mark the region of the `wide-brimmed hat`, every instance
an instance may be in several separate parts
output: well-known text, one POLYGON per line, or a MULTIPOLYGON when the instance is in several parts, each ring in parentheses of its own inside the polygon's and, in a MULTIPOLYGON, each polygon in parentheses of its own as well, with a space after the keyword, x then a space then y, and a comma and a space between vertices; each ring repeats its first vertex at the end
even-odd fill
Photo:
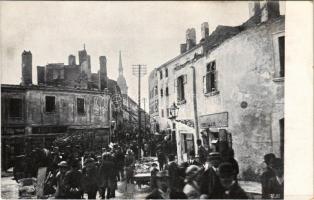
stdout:
POLYGON ((68 165, 66 161, 60 161, 62 162, 58 163, 58 166, 61 167, 68 167, 68 165))

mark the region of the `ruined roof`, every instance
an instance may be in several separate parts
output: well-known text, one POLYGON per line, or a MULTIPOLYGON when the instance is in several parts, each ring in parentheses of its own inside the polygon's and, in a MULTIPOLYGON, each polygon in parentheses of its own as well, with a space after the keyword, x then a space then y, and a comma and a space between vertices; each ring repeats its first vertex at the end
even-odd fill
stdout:
POLYGON ((40 90, 53 91, 57 91, 81 93, 86 93, 101 94, 105 94, 103 91, 86 89, 78 88, 60 87, 51 86, 41 85, 31 85, 27 86, 21 85, 5 84, 1 84, 1 91, 10 90, 40 90))

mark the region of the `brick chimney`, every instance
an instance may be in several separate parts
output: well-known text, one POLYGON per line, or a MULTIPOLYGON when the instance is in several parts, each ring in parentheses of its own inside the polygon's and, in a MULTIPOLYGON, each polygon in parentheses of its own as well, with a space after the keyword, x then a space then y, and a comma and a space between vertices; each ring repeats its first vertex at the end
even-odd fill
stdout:
POLYGON ((76 65, 76 59, 74 55, 69 55, 68 60, 68 65, 72 66, 76 65))
POLYGON ((185 43, 181 44, 180 45, 180 53, 182 54, 186 52, 187 50, 187 44, 185 43))
POLYGON ((261 2, 261 22, 265 22, 273 18, 277 18, 279 15, 280 17, 279 2, 280 1, 270 0, 265 0, 261 2))
POLYGON ((37 66, 37 84, 40 85, 44 85, 46 82, 45 71, 45 67, 43 66, 37 66))
POLYGON ((196 35, 195 28, 189 28, 191 29, 187 29, 186 34, 186 38, 187 50, 189 50, 193 48, 196 44, 196 35))
POLYGON ((251 1, 253 2, 249 2, 249 14, 250 18, 254 16, 259 14, 261 11, 260 2, 258 1, 251 1))
POLYGON ((205 22, 201 24, 201 39, 205 39, 205 38, 209 37, 209 27, 208 22, 205 22))
POLYGON ((30 51, 26 51, 24 50, 22 54, 22 84, 25 85, 31 85, 32 83, 32 53, 30 51))
POLYGON ((104 91, 105 88, 108 88, 107 81, 108 80, 107 75, 107 71, 106 62, 107 64, 106 56, 100 56, 99 59, 100 64, 99 77, 99 90, 104 91))

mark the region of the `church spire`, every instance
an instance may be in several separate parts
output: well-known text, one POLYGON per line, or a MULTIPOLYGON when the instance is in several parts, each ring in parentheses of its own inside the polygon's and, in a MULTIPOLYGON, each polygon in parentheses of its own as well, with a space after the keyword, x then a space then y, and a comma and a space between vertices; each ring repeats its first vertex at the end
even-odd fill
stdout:
POLYGON ((119 51, 119 74, 122 75, 123 75, 123 69, 122 64, 121 51, 119 51))

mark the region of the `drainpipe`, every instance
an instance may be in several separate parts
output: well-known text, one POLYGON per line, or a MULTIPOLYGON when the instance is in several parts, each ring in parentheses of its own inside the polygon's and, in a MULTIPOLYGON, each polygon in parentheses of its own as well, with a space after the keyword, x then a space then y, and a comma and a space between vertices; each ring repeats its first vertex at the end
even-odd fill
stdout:
POLYGON ((196 135, 195 133, 196 137, 196 140, 194 141, 195 149, 195 155, 198 155, 198 150, 197 141, 199 138, 199 133, 198 118, 197 105, 196 88, 196 80, 195 67, 193 66, 191 66, 192 70, 193 80, 193 99, 194 113, 195 129, 196 135))

